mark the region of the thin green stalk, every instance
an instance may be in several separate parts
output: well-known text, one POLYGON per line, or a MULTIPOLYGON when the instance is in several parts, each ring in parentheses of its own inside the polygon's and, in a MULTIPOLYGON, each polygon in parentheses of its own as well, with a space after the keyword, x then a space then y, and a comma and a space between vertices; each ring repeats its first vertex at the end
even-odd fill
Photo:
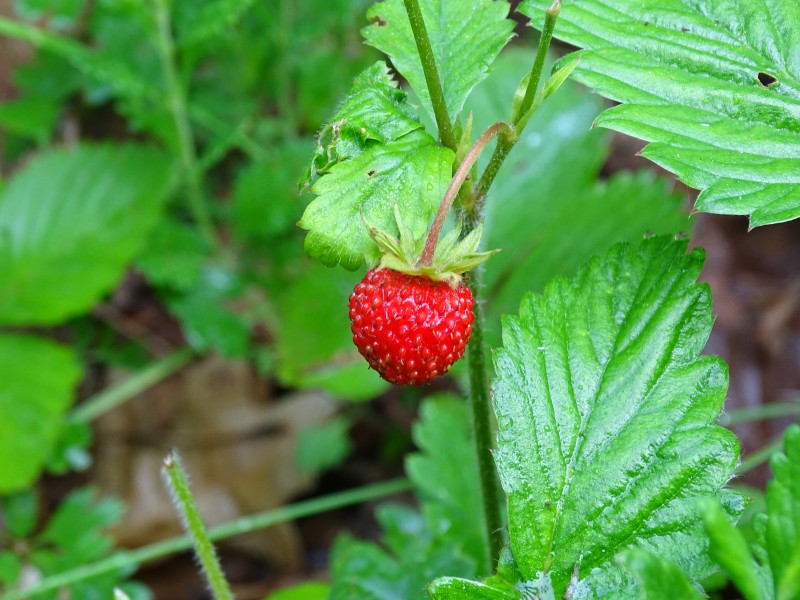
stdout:
POLYGON ((69 417, 70 421, 78 423, 87 423, 104 414, 115 407, 131 399, 178 370, 189 362, 195 354, 193 350, 185 348, 149 365, 121 383, 105 390, 91 397, 72 411, 69 417))
POLYGON ((536 56, 531 71, 523 100, 518 110, 512 116, 512 123, 516 136, 500 136, 494 152, 487 166, 473 191, 475 201, 470 217, 476 221, 480 221, 486 196, 502 164, 519 138, 522 131, 527 123, 526 115, 533 104, 540 82, 543 67, 552 38, 554 28, 561 6, 561 0, 555 0, 550 8, 545 11, 545 20, 539 42, 536 56))
POLYGON ((175 51, 171 28, 169 0, 153 0, 158 35, 157 43, 167 96, 167 101, 176 129, 182 169, 186 182, 191 211, 203 235, 212 246, 216 246, 216 235, 204 194, 197 161, 193 132, 188 116, 187 104, 184 91, 179 79, 175 63, 175 51))
MULTIPOLYGON (((482 494, 489 546, 488 569, 486 573, 494 573, 496 565, 504 544, 501 502, 503 495, 492 452, 494 446, 493 421, 486 361, 485 345, 483 337, 483 310, 480 301, 476 301, 474 305, 475 318, 468 348, 468 354, 470 381, 470 405, 482 494)), ((480 298, 480 267, 471 271, 469 284, 475 298, 480 298)))
POLYGON ((192 539, 194 548, 215 600, 233 600, 233 595, 221 567, 212 542, 209 537, 190 489, 186 473, 181 463, 179 455, 174 450, 166 457, 162 471, 166 482, 172 493, 173 502, 180 515, 185 529, 192 539))
POLYGON ((423 69, 441 140, 443 145, 455 151, 457 146, 446 102, 440 77, 433 52, 418 0, 404 0, 405 7, 408 15, 423 69))
POLYGON ((800 416, 800 400, 793 401, 778 403, 780 402, 771 403, 756 407, 737 409, 721 415, 718 421, 720 425, 726 426, 738 424, 784 417, 796 416, 800 416))
POLYGON ((473 190, 474 202, 472 209, 466 216, 466 222, 468 227, 473 227, 480 223, 482 219, 483 208, 487 194, 502 164, 514 146, 518 138, 518 132, 513 136, 499 134, 495 149, 481 177, 473 190))
MULTIPOLYGON (((395 479, 305 501, 241 518, 209 529, 208 536, 210 540, 215 541, 332 510, 381 498, 410 490, 412 486, 407 479, 395 479)), ((126 570, 152 560, 187 550, 192 547, 192 542, 188 535, 169 539, 134 550, 117 552, 108 558, 92 564, 83 565, 65 572, 46 577, 39 582, 23 589, 10 591, 0 597, 0 600, 23 600, 47 593, 92 577, 115 571, 126 570)))
POLYGON ((540 37, 536 56, 530 74, 525 94, 516 119, 513 119, 513 124, 516 126, 521 118, 523 118, 530 109, 533 104, 540 83, 542 71, 551 42, 556 21, 561 8, 561 0, 555 0, 550 8, 545 11, 545 19, 540 37))

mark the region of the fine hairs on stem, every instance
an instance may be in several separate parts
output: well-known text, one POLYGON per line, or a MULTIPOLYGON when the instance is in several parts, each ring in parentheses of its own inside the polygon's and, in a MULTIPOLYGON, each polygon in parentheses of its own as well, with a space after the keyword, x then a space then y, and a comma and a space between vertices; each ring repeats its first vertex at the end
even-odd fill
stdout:
POLYGON ((189 487, 188 478, 177 453, 174 449, 165 459, 162 471, 164 478, 171 493, 173 502, 180 516, 185 530, 191 537, 197 557, 215 600, 233 600, 233 596, 228 583, 224 575, 213 545, 208 535, 199 512, 194 498, 189 487))

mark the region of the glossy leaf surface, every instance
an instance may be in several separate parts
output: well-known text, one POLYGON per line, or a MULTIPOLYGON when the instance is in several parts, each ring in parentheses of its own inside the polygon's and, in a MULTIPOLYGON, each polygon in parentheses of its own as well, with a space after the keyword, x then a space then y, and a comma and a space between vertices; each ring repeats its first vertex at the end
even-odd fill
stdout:
MULTIPOLYGON (((636 245, 622 244, 588 263, 575 278, 550 281, 543 294, 525 296, 518 315, 503 319, 503 347, 495 355, 494 403, 499 429, 497 463, 508 499, 511 548, 523 581, 530 582, 547 573, 551 578, 555 597, 562 597, 569 585, 573 598, 630 598, 636 585, 613 559, 622 550, 645 547, 676 563, 696 580, 712 571, 699 516, 698 499, 717 493, 730 477, 738 457, 738 444, 731 432, 712 424, 720 412, 727 384, 726 366, 719 359, 700 355, 711 328, 711 304, 707 286, 695 284, 704 256, 698 249, 686 255, 686 243, 659 236, 636 245)), ((723 495, 729 511, 737 511, 737 497, 723 495)))
MULTIPOLYGON (((644 149, 643 154, 701 192, 696 205, 696 210, 725 214, 749 215, 752 227, 800 217, 800 52, 800 5, 794 0, 765 0, 761 2, 731 2, 724 0, 620 0, 576 0, 564 3, 555 31, 556 37, 584 49, 574 76, 601 94, 622 103, 599 117, 596 123, 653 142, 644 149)), ((549 0, 525 0, 518 8, 540 28, 549 0)))

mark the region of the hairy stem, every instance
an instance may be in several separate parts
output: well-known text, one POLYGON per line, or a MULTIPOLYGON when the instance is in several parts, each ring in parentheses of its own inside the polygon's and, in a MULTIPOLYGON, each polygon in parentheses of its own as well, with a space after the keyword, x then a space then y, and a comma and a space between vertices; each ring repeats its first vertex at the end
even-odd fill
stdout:
POLYGON ((193 131, 188 116, 186 97, 178 75, 175 63, 175 51, 171 28, 172 27, 168 0, 154 0, 156 22, 158 35, 157 40, 158 50, 166 88, 168 106, 176 129, 182 170, 186 183, 191 212, 202 234, 212 246, 216 246, 216 235, 205 198, 195 150, 193 131))
POLYGON ((213 546, 204 525, 188 483, 188 478, 177 453, 173 450, 164 461, 163 473, 166 481, 172 493, 173 501, 180 515, 185 529, 192 539, 194 548, 215 600, 233 600, 233 595, 224 574, 213 546))
MULTIPOLYGON (((503 494, 492 454, 494 443, 494 430, 489 388, 489 379, 486 366, 486 356, 483 335, 483 307, 478 299, 474 305, 475 320, 468 348, 468 354, 470 381, 470 402, 481 488, 489 547, 488 568, 487 573, 494 573, 504 543, 501 504, 503 494)), ((469 284, 475 298, 480 299, 480 267, 471 272, 469 284)))
MULTIPOLYGON (((429 231, 422 254, 418 263, 419 266, 431 266, 437 242, 446 218, 447 214, 463 183, 469 175, 472 167, 488 143, 501 131, 513 136, 513 131, 505 122, 497 122, 490 126, 477 140, 461 162, 448 187, 429 231)), ((468 227, 469 231, 475 227, 468 227)))
POLYGON ((423 69, 442 144, 454 151, 456 150, 456 142, 446 104, 443 88, 430 41, 424 21, 418 0, 404 0, 406 11, 408 15, 423 69))
MULTIPOLYGON (((244 517, 209 529, 208 537, 214 541, 266 528, 271 526, 347 506, 359 504, 410 490, 412 485, 405 479, 395 479, 300 502, 295 504, 244 517)), ((96 576, 116 571, 127 570, 149 561, 190 549, 193 541, 187 536, 172 538, 130 551, 119 551, 107 558, 92 564, 84 564, 67 571, 47 576, 40 581, 24 589, 10 590, 3 595, 2 600, 23 600, 53 591, 96 576)))

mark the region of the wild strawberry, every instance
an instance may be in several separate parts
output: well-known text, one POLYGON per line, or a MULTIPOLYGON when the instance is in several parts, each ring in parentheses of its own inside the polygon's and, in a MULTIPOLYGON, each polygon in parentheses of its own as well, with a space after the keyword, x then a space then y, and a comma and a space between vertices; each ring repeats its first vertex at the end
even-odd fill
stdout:
POLYGON ((470 337, 474 315, 472 311, 473 297, 469 288, 461 281, 454 287, 444 281, 437 281, 425 275, 412 275, 389 268, 377 268, 369 271, 350 296, 349 313, 354 343, 370 365, 386 380, 394 384, 422 385, 445 373, 463 354, 470 337))

